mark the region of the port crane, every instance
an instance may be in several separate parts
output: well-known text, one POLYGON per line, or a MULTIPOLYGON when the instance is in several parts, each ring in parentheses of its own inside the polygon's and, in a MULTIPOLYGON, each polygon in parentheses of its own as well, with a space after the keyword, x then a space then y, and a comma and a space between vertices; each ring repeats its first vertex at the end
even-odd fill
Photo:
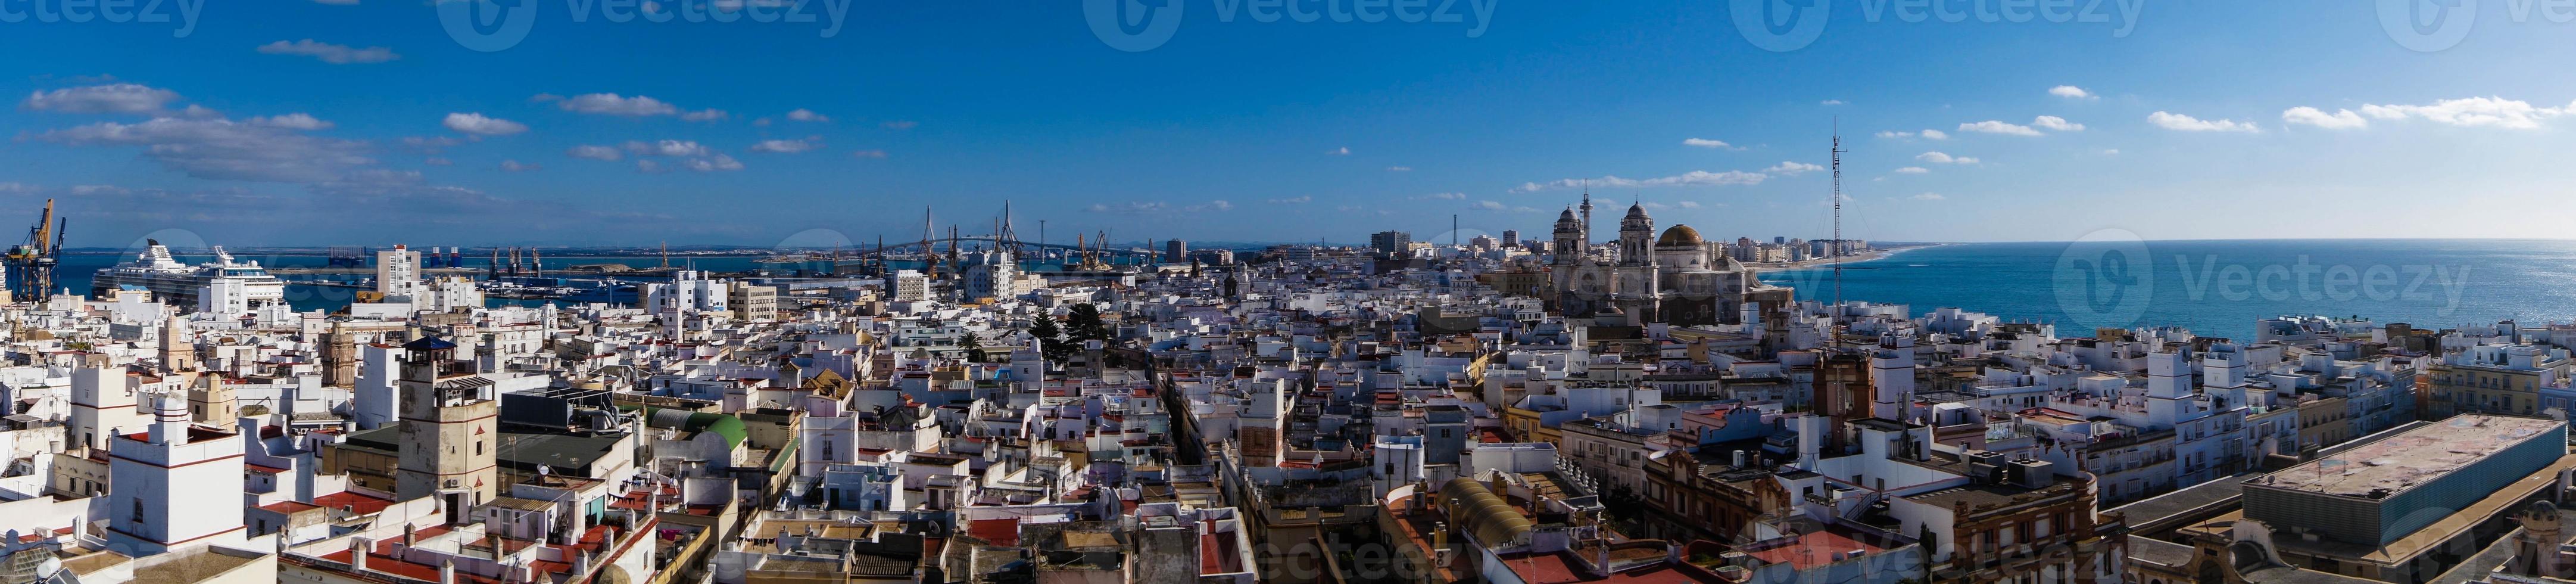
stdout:
POLYGON ((67 218, 55 218, 54 213, 54 200, 48 199, 38 222, 31 227, 26 242, 9 249, 5 257, 7 267, 8 285, 13 301, 29 302, 42 300, 53 286, 54 270, 58 263, 63 235, 67 228, 67 218))

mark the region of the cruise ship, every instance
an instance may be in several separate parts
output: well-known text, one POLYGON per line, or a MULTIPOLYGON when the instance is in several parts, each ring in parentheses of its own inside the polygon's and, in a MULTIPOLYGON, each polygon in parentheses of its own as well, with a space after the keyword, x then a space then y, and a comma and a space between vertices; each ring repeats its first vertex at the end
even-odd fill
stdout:
POLYGON ((97 271, 93 278, 92 297, 104 297, 115 290, 134 289, 150 291, 155 299, 167 304, 195 305, 201 290, 221 280, 239 283, 247 305, 255 307, 285 301, 284 283, 270 274, 255 261, 237 262, 219 246, 213 248, 214 262, 192 266, 176 260, 167 247, 155 240, 147 240, 148 248, 129 261, 97 271))

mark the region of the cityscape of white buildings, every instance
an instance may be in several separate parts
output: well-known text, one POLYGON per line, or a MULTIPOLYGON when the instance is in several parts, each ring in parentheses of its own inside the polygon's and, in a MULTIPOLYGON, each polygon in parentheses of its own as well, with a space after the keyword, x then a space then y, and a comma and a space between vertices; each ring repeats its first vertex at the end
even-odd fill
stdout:
POLYGON ((1295 245, 1241 253, 1165 243, 1159 264, 1036 271, 1000 248, 867 277, 806 280, 734 277, 686 268, 640 285, 635 303, 493 304, 471 276, 432 276, 408 246, 376 253, 373 287, 347 306, 301 313, 223 276, 204 281, 184 307, 138 285, 6 305, 0 427, 0 582, 492 582, 1150 582, 2576 582, 2576 560, 2555 507, 2576 479, 2563 419, 2576 397, 2576 325, 2501 323, 2440 329, 2314 317, 2264 319, 2255 338, 2217 339, 2170 327, 2071 331, 1954 308, 1820 302, 1759 278, 1764 266, 1870 252, 1867 241, 1711 240, 1631 207, 1615 240, 1594 240, 1588 200, 1560 215, 1547 241, 1510 231, 1446 246, 1385 231, 1368 248, 1295 245))

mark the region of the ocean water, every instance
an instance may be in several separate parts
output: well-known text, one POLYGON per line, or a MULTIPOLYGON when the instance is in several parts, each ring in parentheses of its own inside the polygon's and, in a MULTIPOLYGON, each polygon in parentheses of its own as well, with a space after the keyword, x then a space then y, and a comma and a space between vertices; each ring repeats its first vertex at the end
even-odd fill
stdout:
MULTIPOLYGON (((2061 336, 2087 336, 2096 327, 2181 326, 2202 335, 2250 339, 2258 319, 2283 315, 2357 316, 2381 323, 2402 322, 2433 329, 2510 320, 2526 324, 2576 320, 2576 240, 2311 240, 2141 241, 2116 232, 2073 243, 2000 243, 1948 245, 1907 250, 1879 260, 1844 264, 1841 298, 1906 305, 1917 315, 1950 306, 2016 320, 2056 323, 2061 336)), ((1835 295, 1831 269, 1779 270, 1764 274, 1763 280, 1796 287, 1800 299, 1831 301, 1835 295)))

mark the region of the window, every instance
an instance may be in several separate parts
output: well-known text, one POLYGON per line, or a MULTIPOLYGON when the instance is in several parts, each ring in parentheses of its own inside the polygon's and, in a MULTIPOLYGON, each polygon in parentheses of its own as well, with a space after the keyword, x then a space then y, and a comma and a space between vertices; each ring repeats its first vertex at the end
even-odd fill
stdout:
POLYGON ((146 522, 145 505, 141 497, 132 498, 131 522, 141 524, 146 522))

